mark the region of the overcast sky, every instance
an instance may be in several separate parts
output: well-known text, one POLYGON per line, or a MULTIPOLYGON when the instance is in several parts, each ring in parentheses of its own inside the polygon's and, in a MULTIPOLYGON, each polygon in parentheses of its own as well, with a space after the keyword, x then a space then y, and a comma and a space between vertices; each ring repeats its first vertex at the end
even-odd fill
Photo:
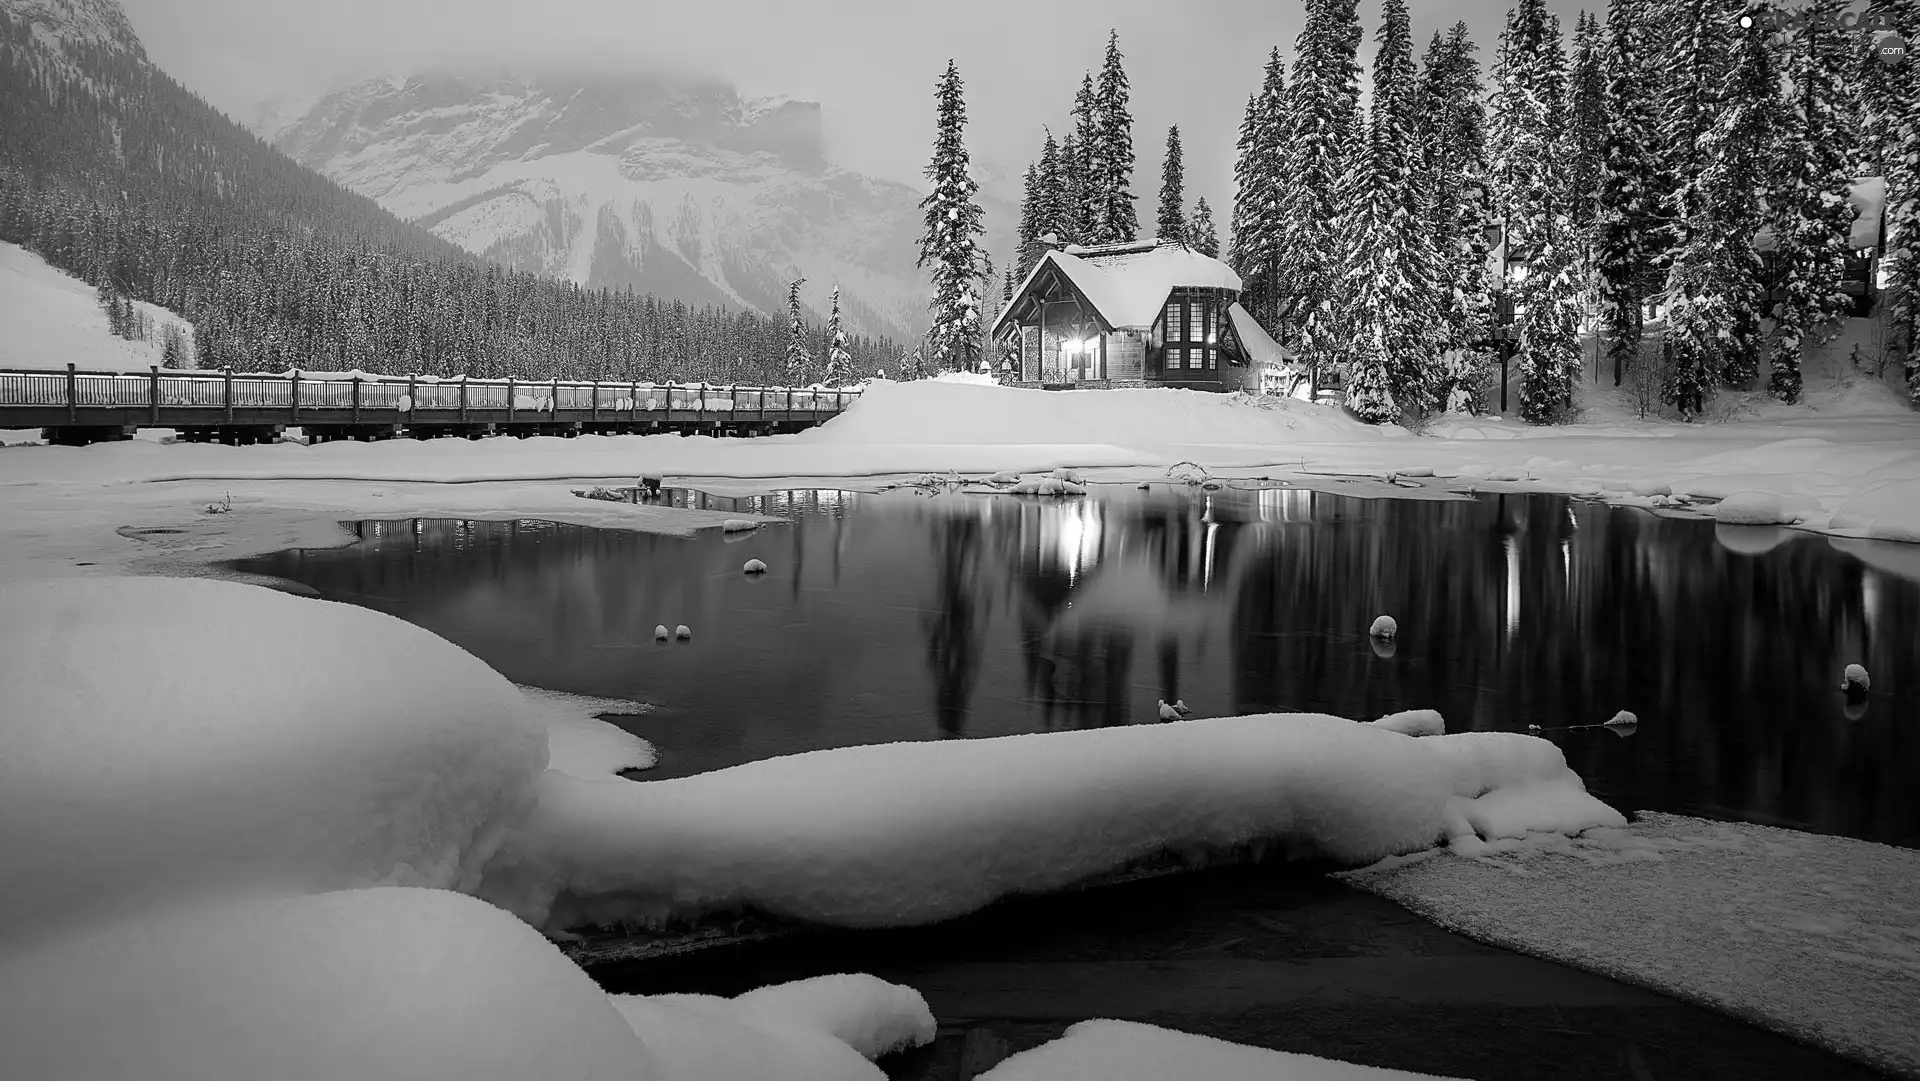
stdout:
MULTIPOLYGON (((747 95, 783 94, 821 102, 832 155, 840 165, 918 183, 932 140, 934 81, 951 56, 967 83, 968 145, 976 156, 1017 170, 1038 153, 1044 123, 1061 132, 1082 72, 1101 63, 1108 28, 1117 28, 1132 89, 1141 219, 1153 220, 1166 127, 1177 123, 1183 132, 1189 181, 1188 201, 1205 194, 1224 228, 1236 134, 1248 94, 1258 86, 1268 48, 1278 43, 1288 57, 1302 21, 1300 0, 983 0, 957 5, 899 0, 439 0, 122 0, 154 62, 244 123, 270 98, 310 96, 348 77, 500 65, 674 66, 727 76, 747 95)), ((1433 32, 1465 19, 1488 58, 1510 0, 1411 0, 1417 55, 1433 32)), ((1370 66, 1378 0, 1362 0, 1363 64, 1370 66)), ((1569 34, 1580 0, 1551 0, 1569 34)))

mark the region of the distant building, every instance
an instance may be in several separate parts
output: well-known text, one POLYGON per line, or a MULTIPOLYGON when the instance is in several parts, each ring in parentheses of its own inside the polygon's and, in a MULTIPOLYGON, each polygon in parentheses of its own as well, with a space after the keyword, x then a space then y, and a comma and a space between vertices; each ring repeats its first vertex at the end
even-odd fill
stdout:
MULTIPOLYGON (((1842 290, 1854 300, 1854 317, 1869 317, 1873 315, 1881 291, 1886 285, 1884 274, 1886 181, 1881 177, 1854 178, 1848 201, 1859 212, 1851 228, 1848 255, 1841 285, 1842 290)), ((1755 238, 1755 249, 1761 253, 1766 266, 1766 280, 1769 285, 1768 302, 1777 302, 1785 298, 1784 290, 1779 287, 1782 272, 1773 253, 1777 246, 1771 229, 1762 229, 1755 238)))
POLYGON ((1151 239, 1135 243, 1050 249, 1043 255, 991 327, 1001 364, 1011 363, 1015 382, 1051 386, 1169 386, 1211 391, 1291 392, 1304 376, 1290 353, 1274 341, 1238 301, 1242 280, 1224 263, 1178 244, 1151 239))

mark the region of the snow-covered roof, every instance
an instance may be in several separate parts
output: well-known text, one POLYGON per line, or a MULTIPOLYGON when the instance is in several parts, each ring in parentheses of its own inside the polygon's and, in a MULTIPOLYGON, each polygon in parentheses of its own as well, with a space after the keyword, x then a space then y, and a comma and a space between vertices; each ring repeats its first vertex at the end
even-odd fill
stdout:
POLYGON ((1256 369, 1266 365, 1291 365, 1295 358, 1293 353, 1275 341, 1241 304, 1235 303, 1228 309, 1235 334, 1247 352, 1251 363, 1256 369))
MULTIPOLYGON (((1216 288, 1239 292, 1243 286, 1240 277, 1224 263, 1176 243, 1144 242, 1088 247, 1075 246, 1047 252, 1022 283, 1016 297, 1024 294, 1044 267, 1054 265, 1097 310, 1106 323, 1114 328, 1151 326, 1173 288, 1216 288)), ((996 336, 1016 306, 1009 304, 992 328, 996 336)))
MULTIPOLYGON (((1851 227, 1848 246, 1855 250, 1879 248, 1887 196, 1886 182, 1883 177, 1854 178, 1848 200, 1859 212, 1851 227)), ((1764 252, 1774 250, 1776 243, 1772 228, 1764 228, 1756 234, 1754 244, 1756 250, 1764 252)))

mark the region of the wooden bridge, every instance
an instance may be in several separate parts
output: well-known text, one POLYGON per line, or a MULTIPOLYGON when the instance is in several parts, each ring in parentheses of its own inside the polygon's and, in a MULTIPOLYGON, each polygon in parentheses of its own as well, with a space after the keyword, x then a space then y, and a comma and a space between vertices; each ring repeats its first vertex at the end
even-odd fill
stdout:
POLYGON ((819 424, 845 410, 861 393, 854 389, 816 389, 598 382, 493 380, 324 373, 269 375, 151 368, 146 374, 82 372, 70 365, 63 371, 0 370, 0 429, 41 429, 49 442, 71 445, 130 439, 139 428, 174 429, 184 441, 247 444, 271 441, 289 428, 300 427, 311 442, 501 435, 659 434, 749 436, 796 432, 819 424))

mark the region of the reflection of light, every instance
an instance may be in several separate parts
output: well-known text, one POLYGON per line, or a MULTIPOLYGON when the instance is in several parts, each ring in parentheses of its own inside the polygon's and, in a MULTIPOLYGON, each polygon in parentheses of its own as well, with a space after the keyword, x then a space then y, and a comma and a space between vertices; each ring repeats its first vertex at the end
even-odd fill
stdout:
POLYGON ((1563 559, 1563 578, 1570 589, 1571 583, 1570 539, 1563 539, 1562 545, 1563 559))
POLYGON ((1300 523, 1311 522, 1313 513, 1312 491, 1304 489, 1284 488, 1260 489, 1257 494, 1262 522, 1300 523))
POLYGON ((1203 575, 1203 593, 1209 589, 1214 570, 1216 539, 1219 525, 1210 521, 1207 525, 1205 537, 1203 575))
POLYGON ((1101 535, 1100 522, 1094 515, 1092 505, 1083 500, 1063 508, 1059 517, 1059 531, 1056 550, 1069 572, 1070 583, 1077 583, 1084 571, 1090 567, 1096 558, 1101 535))
POLYGON ((1507 569, 1506 627, 1510 640, 1517 636, 1520 616, 1520 586, 1518 552, 1516 539, 1511 536, 1504 539, 1504 546, 1507 569))
POLYGON ((1865 617, 1867 636, 1871 639, 1877 636, 1882 598, 1882 592, 1878 574, 1873 569, 1863 569, 1861 584, 1862 606, 1865 617))

